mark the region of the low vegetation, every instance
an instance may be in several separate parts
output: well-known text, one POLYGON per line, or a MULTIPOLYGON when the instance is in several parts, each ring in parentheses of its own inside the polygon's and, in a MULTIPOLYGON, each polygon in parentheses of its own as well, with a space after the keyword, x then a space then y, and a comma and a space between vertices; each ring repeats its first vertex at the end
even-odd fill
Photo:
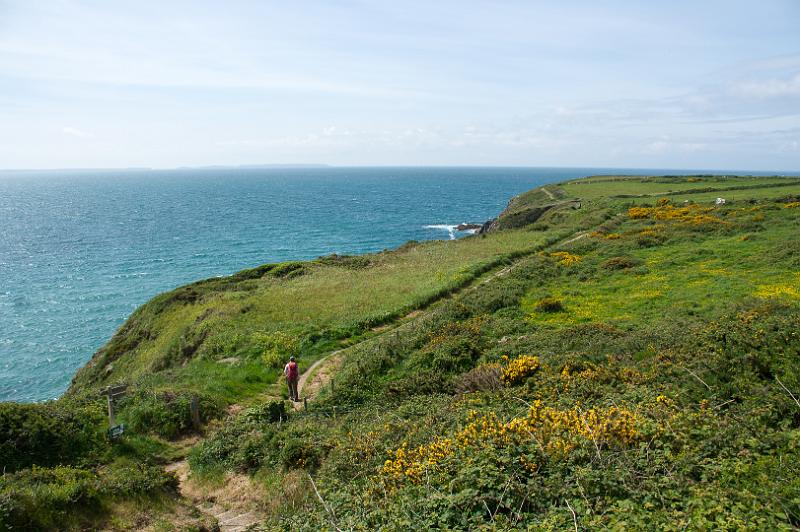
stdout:
POLYGON ((72 528, 105 526, 120 529, 153 526, 201 529, 209 523, 199 510, 189 510, 165 464, 187 453, 193 482, 200 486, 245 477, 260 498, 256 505, 266 529, 544 529, 797 529, 800 525, 800 340, 800 185, 791 179, 696 176, 638 178, 603 176, 540 189, 516 198, 491 232, 450 243, 409 244, 395 251, 361 257, 327 257, 314 262, 264 266, 226 278, 196 283, 158 297, 139 310, 78 377, 69 395, 56 402, 39 405, 0 405, 0 453, 7 470, 0 483, 0 521, 5 527, 72 528), (283 358, 296 353, 303 365, 337 348, 343 363, 304 411, 287 409, 277 379, 283 358), (101 386, 121 380, 131 385, 117 415, 130 428, 118 443, 106 440, 101 386), (550 205, 532 220, 504 229, 503 218, 550 205), (187 406, 194 396, 202 407, 201 430, 194 426, 187 406), (148 501, 122 509, 121 500, 148 501))

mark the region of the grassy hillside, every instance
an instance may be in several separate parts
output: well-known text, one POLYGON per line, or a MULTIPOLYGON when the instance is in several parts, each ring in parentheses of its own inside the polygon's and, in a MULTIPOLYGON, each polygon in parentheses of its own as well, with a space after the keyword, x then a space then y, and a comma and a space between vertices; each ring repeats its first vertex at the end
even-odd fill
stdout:
POLYGON ((348 344, 362 335, 467 285, 480 275, 519 256, 538 250, 552 235, 543 231, 518 230, 490 234, 456 241, 411 242, 394 251, 356 257, 332 256, 309 262, 266 265, 225 278, 202 281, 159 296, 135 312, 117 334, 75 377, 72 392, 114 383, 146 384, 148 388, 179 385, 201 392, 218 391, 225 401, 239 401, 274 381, 289 355, 303 353, 301 370, 319 353, 348 344), (254 387, 239 387, 244 373, 251 378, 254 387))
POLYGON ((453 242, 410 243, 398 250, 360 257, 327 257, 316 261, 264 266, 229 277, 199 282, 158 297, 140 309, 78 375, 67 397, 47 405, 0 405, 0 456, 8 471, 0 484, 0 520, 15 526, 201 529, 215 525, 203 504, 248 509, 268 529, 584 529, 796 529, 800 524, 800 246, 800 181, 791 178, 598 176, 534 190, 513 199, 488 233, 453 242), (307 411, 286 409, 277 369, 291 352, 300 356, 301 368, 337 349, 317 370, 316 391, 307 411), (118 414, 131 427, 122 442, 111 445, 102 437, 103 405, 95 390, 118 381, 131 385, 118 414), (191 394, 200 395, 204 429, 194 438, 187 403, 191 394), (180 484, 162 465, 188 454, 191 476, 180 484))

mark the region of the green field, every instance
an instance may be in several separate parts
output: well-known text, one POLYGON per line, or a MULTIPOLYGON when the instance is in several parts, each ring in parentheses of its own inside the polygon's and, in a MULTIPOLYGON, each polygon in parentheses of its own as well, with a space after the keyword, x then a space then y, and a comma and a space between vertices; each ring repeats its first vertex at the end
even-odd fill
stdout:
POLYGON ((792 177, 740 177, 736 176, 724 177, 719 176, 673 177, 643 176, 599 176, 569 182, 562 185, 563 190, 570 196, 586 200, 613 197, 622 195, 626 196, 649 195, 678 195, 682 192, 691 194, 707 189, 723 190, 741 187, 763 188, 777 185, 782 186, 800 185, 800 178, 792 177))
POLYGON ((721 213, 727 213, 730 224, 753 224, 753 232, 725 230, 710 235, 698 234, 704 227, 691 230, 667 226, 658 235, 666 241, 657 246, 631 249, 630 244, 648 225, 627 220, 614 231, 621 236, 618 240, 607 240, 599 235, 584 247, 593 248, 560 282, 552 282, 531 290, 522 301, 531 323, 571 325, 582 323, 602 322, 619 326, 650 322, 664 315, 687 317, 695 315, 716 316, 729 308, 731 302, 773 293, 797 300, 799 296, 800 277, 792 254, 786 251, 787 242, 792 242, 797 230, 796 215, 789 210, 775 207, 717 209, 721 213), (544 297, 556 297, 563 302, 566 311, 555 313, 535 311, 536 302, 544 297), (603 266, 619 255, 632 259, 634 264, 631 268, 615 269, 603 266), (771 227, 767 232, 751 220, 759 215, 765 218, 769 214, 771 227))
POLYGON ((0 457, 7 471, 0 481, 0 526, 48 529, 214 529, 210 506, 254 516, 265 530, 575 530, 796 530, 800 525, 800 188, 795 178, 598 176, 544 187, 515 197, 489 233, 452 242, 409 243, 397 250, 359 257, 325 257, 315 261, 262 266, 225 278, 202 281, 162 295, 140 308, 79 375, 66 397, 40 405, 0 404, 0 457), (287 407, 279 368, 290 353, 299 355, 302 369, 336 351, 321 364, 307 410, 287 407), (117 416, 129 427, 122 440, 112 444, 105 437, 104 401, 96 389, 116 381, 130 384, 117 416), (185 456, 190 475, 181 484, 163 467, 185 456), (188 413, 192 394, 200 400, 201 428, 194 427, 188 413))

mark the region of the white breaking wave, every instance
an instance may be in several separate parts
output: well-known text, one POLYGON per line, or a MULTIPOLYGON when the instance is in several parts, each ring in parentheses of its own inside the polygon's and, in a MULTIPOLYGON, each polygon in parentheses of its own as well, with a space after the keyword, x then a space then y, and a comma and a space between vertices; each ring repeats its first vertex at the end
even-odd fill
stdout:
POLYGON ((450 240, 456 240, 456 231, 457 225, 439 224, 434 224, 432 225, 427 225, 423 228, 432 229, 436 229, 449 231, 448 232, 450 240))

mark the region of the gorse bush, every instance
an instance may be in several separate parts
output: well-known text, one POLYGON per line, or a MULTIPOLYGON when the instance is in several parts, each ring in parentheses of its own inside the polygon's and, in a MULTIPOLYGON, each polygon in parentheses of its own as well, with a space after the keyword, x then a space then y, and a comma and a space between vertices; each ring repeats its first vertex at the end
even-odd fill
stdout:
POLYGON ((313 444, 305 439, 297 438, 291 438, 284 443, 281 450, 281 460, 284 467, 288 469, 296 468, 303 469, 317 467, 319 460, 317 450, 313 444))
POLYGON ((501 369, 501 373, 500 377, 503 383, 511 386, 519 384, 525 381, 539 369, 540 365, 539 358, 534 356, 524 355, 513 359, 504 356, 505 365, 501 369))
MULTIPOLYGON (((439 438, 428 444, 411 449, 405 445, 392 452, 380 471, 380 481, 390 490, 407 481, 418 485, 421 481, 443 483, 450 475, 448 468, 457 468, 461 460, 453 459, 464 453, 471 453, 482 448, 496 449, 501 448, 513 449, 517 464, 531 473, 536 472, 542 459, 536 456, 543 451, 546 455, 564 456, 580 445, 592 444, 598 451, 607 446, 629 446, 640 438, 635 414, 613 407, 601 410, 592 409, 585 411, 577 407, 567 411, 544 407, 541 401, 536 401, 530 408, 526 416, 503 422, 493 413, 481 416, 476 412, 471 412, 466 426, 451 437, 439 438)), ((513 462, 503 466, 514 468, 513 462)))
POLYGON ((567 266, 571 266, 579 263, 583 258, 579 256, 565 251, 551 252, 549 256, 557 260, 560 265, 567 266))
POLYGON ((415 357, 415 363, 439 373, 452 374, 469 369, 480 356, 483 348, 481 329, 486 322, 486 316, 478 316, 462 321, 449 323, 440 330, 432 334, 428 342, 415 357))
POLYGON ((416 395, 426 395, 440 393, 448 394, 454 392, 453 383, 447 376, 436 370, 422 370, 387 383, 386 394, 390 397, 396 400, 410 397, 416 395))
POLYGON ((562 301, 556 298, 552 297, 543 298, 536 303, 536 310, 543 312, 549 313, 560 312, 564 310, 564 306, 562 301))
POLYGON ((106 417, 101 401, 81 404, 62 401, 37 404, 0 403, 0 464, 5 472, 12 472, 35 464, 42 465, 68 464, 90 460, 107 447, 104 431, 100 426, 106 417))
POLYGON ((642 264, 642 261, 628 256, 617 256, 609 259, 602 263, 602 267, 609 270, 623 270, 632 268, 642 264))

